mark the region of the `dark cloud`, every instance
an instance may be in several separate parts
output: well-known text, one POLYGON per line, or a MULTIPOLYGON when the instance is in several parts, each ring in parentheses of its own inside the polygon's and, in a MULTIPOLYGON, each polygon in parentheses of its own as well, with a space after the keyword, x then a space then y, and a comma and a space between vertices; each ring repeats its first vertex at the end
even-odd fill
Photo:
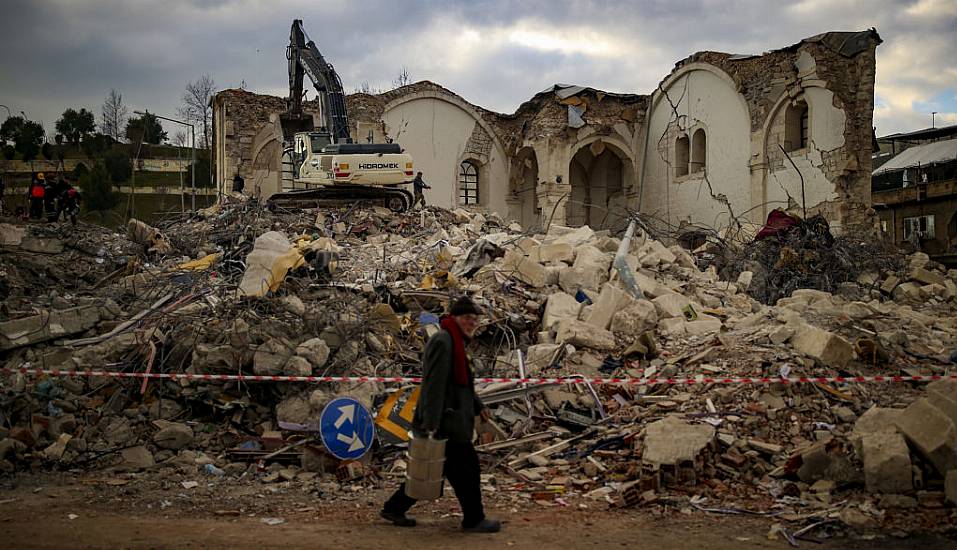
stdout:
POLYGON ((62 110, 75 105, 98 109, 109 88, 119 89, 130 106, 175 115, 185 83, 208 72, 221 88, 245 85, 252 90, 284 95, 287 81, 284 53, 292 18, 303 18, 307 31, 334 65, 350 91, 364 82, 386 89, 404 65, 415 79, 433 79, 486 108, 509 112, 538 91, 557 81, 579 83, 615 91, 649 93, 680 59, 699 49, 758 54, 828 30, 857 30, 876 26, 887 42, 879 48, 876 122, 880 134, 928 125, 927 107, 941 112, 937 119, 957 122, 957 4, 951 0, 806 0, 781 4, 755 0, 529 1, 496 0, 399 2, 331 0, 321 2, 298 0, 276 2, 248 0, 136 2, 121 0, 5 0, 0 19, 0 102, 44 122, 49 131, 62 110))

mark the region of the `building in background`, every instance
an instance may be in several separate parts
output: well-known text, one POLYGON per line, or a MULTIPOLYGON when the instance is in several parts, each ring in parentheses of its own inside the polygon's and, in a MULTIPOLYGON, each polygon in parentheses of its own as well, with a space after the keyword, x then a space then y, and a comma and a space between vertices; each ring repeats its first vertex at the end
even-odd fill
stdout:
POLYGON ((872 205, 879 215, 882 233, 890 242, 926 252, 934 259, 948 265, 957 265, 957 125, 888 136, 878 140, 881 145, 880 164, 872 173, 872 205))

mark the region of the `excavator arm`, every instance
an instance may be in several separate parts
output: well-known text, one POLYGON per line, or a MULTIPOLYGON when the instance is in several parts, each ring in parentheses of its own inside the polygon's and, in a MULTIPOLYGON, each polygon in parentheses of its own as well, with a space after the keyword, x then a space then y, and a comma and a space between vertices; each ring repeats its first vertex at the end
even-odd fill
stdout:
POLYGON ((302 121, 306 119, 302 110, 303 86, 303 76, 307 74, 314 84, 320 99, 324 126, 329 133, 333 142, 351 142, 346 104, 341 80, 331 64, 326 61, 314 43, 305 33, 301 20, 295 19, 292 24, 287 52, 290 92, 288 109, 285 119, 292 121, 302 121))

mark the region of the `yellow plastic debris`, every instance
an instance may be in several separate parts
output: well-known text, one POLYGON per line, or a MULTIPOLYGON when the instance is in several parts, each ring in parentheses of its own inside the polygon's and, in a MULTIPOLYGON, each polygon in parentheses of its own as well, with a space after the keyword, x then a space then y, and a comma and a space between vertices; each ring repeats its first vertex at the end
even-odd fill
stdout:
POLYGON ((213 253, 215 254, 210 254, 202 258, 183 263, 176 266, 176 270, 189 270, 200 271, 208 269, 218 261, 221 257, 223 253, 213 253))

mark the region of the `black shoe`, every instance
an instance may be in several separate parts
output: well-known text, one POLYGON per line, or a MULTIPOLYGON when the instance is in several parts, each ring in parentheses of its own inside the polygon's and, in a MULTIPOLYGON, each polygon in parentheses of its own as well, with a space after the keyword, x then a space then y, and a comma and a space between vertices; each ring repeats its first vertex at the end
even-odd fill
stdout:
POLYGON ((412 527, 416 526, 416 519, 407 517, 404 513, 400 514, 383 510, 379 512, 381 517, 393 523, 393 525, 401 527, 412 527))
POLYGON ((463 527, 463 531, 473 533, 495 533, 501 531, 501 522, 498 520, 484 519, 473 527, 463 527))

